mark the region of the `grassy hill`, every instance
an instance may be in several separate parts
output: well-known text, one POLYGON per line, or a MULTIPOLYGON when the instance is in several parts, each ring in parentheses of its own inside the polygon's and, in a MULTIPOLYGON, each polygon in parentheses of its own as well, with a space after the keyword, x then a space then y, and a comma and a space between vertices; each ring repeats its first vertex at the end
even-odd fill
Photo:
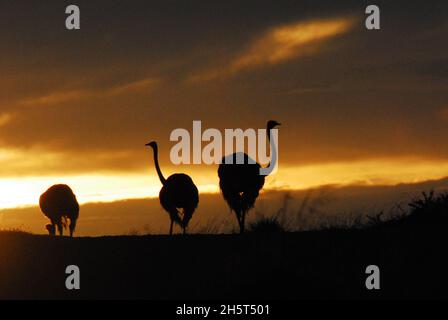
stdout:
POLYGON ((191 235, 170 237, 166 236, 130 236, 62 238, 35 235, 19 232, 0 232, 0 299, 21 298, 74 298, 98 299, 103 298, 196 299, 253 298, 262 299, 333 298, 447 298, 446 284, 448 284, 446 250, 448 235, 446 231, 448 211, 448 197, 445 193, 438 196, 426 193, 423 199, 412 201, 410 214, 387 222, 375 221, 370 227, 300 232, 283 232, 279 227, 269 228, 265 227, 244 235, 191 235), (68 291, 65 287, 65 267, 71 264, 79 265, 81 272, 81 291, 68 291), (372 264, 379 266, 381 273, 381 289, 370 291, 365 288, 366 267, 372 264))

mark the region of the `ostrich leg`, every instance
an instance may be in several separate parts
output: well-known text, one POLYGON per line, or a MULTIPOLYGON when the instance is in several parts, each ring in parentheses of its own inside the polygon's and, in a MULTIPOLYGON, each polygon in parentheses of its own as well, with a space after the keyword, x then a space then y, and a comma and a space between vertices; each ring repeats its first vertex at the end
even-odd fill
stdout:
POLYGON ((170 227, 170 232, 169 233, 171 237, 173 230, 173 220, 171 220, 170 227))
POLYGON ((46 227, 47 231, 48 231, 50 236, 55 236, 56 229, 56 225, 52 222, 51 224, 47 224, 46 227))
POLYGON ((242 211, 241 222, 242 220, 241 225, 241 233, 244 233, 245 231, 245 220, 246 212, 244 211, 242 211))
POLYGON ((63 229, 62 222, 58 222, 57 226, 60 237, 61 236, 63 235, 63 229))
POLYGON ((241 235, 244 231, 243 220, 242 211, 240 210, 235 210, 236 216, 237 216, 238 224, 240 229, 240 233, 241 235))
POLYGON ((76 225, 76 220, 72 219, 74 220, 70 220, 69 231, 70 229, 70 237, 73 237, 73 235, 76 225))

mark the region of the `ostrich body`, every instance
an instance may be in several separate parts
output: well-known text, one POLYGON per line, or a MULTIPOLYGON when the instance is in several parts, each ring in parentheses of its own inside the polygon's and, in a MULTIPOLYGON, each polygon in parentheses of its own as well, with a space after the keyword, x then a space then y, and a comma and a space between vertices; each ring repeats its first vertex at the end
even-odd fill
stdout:
POLYGON ((184 235, 189 222, 192 217, 194 212, 198 205, 199 201, 199 195, 198 190, 192 179, 187 174, 177 173, 172 175, 165 179, 160 168, 158 158, 158 148, 157 143, 153 141, 145 145, 152 147, 154 156, 154 161, 157 173, 160 180, 163 185, 159 193, 159 198, 161 205, 168 213, 170 217, 170 235, 172 235, 174 222, 182 228, 184 235))
MULTIPOLYGON (((219 185, 224 198, 231 210, 235 212, 240 229, 240 233, 244 233, 245 229, 245 221, 246 213, 253 207, 261 189, 263 188, 266 176, 260 175, 260 165, 244 153, 234 153, 223 158, 218 169, 218 175, 220 180, 219 185), (244 159, 244 163, 238 164, 236 160, 241 157, 244 159), (230 159, 234 161, 229 162, 230 159)), ((267 124, 267 134, 268 140, 270 143, 270 130, 281 124, 271 119, 267 124)))
POLYGON ((62 184, 58 184, 51 187, 40 196, 39 205, 42 212, 50 219, 51 223, 46 225, 46 227, 50 235, 55 235, 56 226, 60 235, 63 236, 63 228, 67 227, 67 219, 71 220, 69 226, 70 237, 72 237, 74 232, 79 214, 79 205, 75 195, 69 186, 62 184))

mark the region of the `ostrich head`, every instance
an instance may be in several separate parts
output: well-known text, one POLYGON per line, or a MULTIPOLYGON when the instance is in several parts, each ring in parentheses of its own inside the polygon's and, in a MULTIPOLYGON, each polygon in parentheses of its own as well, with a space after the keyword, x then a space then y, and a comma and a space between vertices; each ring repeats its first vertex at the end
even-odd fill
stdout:
POLYGON ((267 122, 267 126, 268 130, 275 128, 275 127, 280 125, 282 124, 274 120, 270 120, 267 122))
POLYGON ((49 235, 54 236, 56 231, 55 226, 51 224, 47 224, 46 227, 46 228, 49 233, 49 235))
POLYGON ((154 141, 152 141, 146 144, 145 145, 145 146, 149 146, 154 149, 157 149, 157 143, 154 141))

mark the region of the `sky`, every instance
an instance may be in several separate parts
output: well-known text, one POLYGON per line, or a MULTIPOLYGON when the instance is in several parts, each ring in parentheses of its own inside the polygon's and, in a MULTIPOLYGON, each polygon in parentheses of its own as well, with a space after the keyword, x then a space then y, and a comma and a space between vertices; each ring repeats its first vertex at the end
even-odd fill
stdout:
POLYGON ((0 170, 0 208, 36 205, 40 194, 54 183, 66 183, 72 186, 81 203, 151 197, 157 196, 160 185, 154 169, 151 150, 143 146, 152 139, 159 142, 161 168, 166 176, 176 172, 185 172, 191 175, 202 192, 218 192, 217 165, 172 165, 169 158, 171 131, 177 128, 191 129, 193 120, 201 120, 203 128, 264 128, 267 120, 274 119, 283 124, 279 129, 279 171, 267 179, 266 189, 281 190, 314 188, 324 185, 389 185, 420 182, 448 176, 448 26, 446 15, 448 4, 443 1, 432 1, 430 5, 423 1, 375 1, 381 11, 381 30, 366 30, 364 24, 368 2, 360 1, 188 1, 51 1, 39 2, 3 0, 0 4, 0 170), (71 31, 65 29, 65 6, 76 3, 81 9, 81 30, 71 31))

